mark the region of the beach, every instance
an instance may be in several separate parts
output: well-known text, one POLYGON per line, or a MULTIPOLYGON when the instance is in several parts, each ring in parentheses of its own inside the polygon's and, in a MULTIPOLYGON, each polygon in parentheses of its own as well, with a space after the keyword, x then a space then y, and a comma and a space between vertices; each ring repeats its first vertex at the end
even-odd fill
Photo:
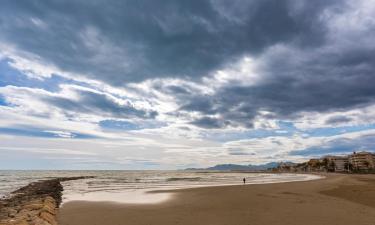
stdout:
POLYGON ((276 224, 281 225, 305 224, 336 225, 351 225, 355 224, 364 225, 373 225, 375 220, 375 175, 367 175, 325 174, 326 179, 281 183, 210 187, 193 188, 167 191, 174 196, 165 202, 154 204, 127 204, 108 202, 73 201, 63 204, 58 213, 58 221, 60 225, 112 225, 127 224, 142 225, 161 224, 165 225, 174 224, 186 225, 197 224, 233 225, 237 224, 266 225, 276 224))

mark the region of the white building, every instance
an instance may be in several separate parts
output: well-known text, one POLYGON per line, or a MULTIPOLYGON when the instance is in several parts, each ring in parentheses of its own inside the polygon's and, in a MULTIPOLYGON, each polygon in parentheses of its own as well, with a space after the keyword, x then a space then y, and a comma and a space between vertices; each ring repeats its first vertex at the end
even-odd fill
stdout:
POLYGON ((347 156, 325 156, 327 157, 323 157, 328 160, 328 164, 332 166, 332 169, 336 172, 343 172, 348 170, 349 157, 347 156))
POLYGON ((352 166, 354 170, 362 170, 375 169, 375 154, 373 153, 363 151, 361 152, 353 152, 353 154, 349 155, 349 162, 352 166))

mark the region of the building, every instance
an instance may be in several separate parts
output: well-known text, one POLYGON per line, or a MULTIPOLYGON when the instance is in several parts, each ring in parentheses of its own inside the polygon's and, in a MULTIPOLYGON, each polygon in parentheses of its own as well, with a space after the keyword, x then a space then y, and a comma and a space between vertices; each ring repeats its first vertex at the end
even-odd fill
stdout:
POLYGON ((348 171, 349 167, 349 157, 347 156, 327 156, 323 158, 326 159, 328 166, 327 164, 327 169, 329 168, 333 170, 335 172, 341 172, 348 171))
POLYGON ((363 151, 361 152, 353 152, 353 154, 349 155, 349 162, 353 169, 354 170, 364 170, 375 169, 375 154, 373 153, 363 151))
POLYGON ((294 163, 280 163, 278 167, 274 169, 274 171, 285 172, 342 172, 375 173, 375 152, 367 152, 364 151, 360 152, 353 152, 353 154, 344 156, 338 156, 330 155, 320 158, 311 159, 308 161, 296 164, 294 163))
POLYGON ((306 171, 313 172, 320 172, 324 171, 323 164, 322 160, 320 159, 310 159, 307 163, 306 171))
POLYGON ((296 168, 295 170, 297 164, 296 163, 288 162, 281 162, 278 166, 278 168, 277 168, 279 172, 296 172, 296 168))

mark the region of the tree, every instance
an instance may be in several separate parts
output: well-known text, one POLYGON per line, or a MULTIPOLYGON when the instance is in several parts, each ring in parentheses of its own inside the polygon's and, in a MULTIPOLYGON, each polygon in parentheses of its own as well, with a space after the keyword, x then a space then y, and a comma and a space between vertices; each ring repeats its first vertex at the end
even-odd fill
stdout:
POLYGON ((349 173, 350 172, 354 170, 354 167, 352 163, 348 162, 344 164, 345 171, 346 169, 349 173))
POLYGON ((369 161, 365 161, 364 164, 367 169, 369 169, 370 164, 369 161))
POLYGON ((322 164, 322 165, 328 172, 329 162, 328 158, 324 158, 322 164))
POLYGON ((330 161, 327 169, 328 171, 333 172, 335 171, 335 162, 334 161, 330 161))

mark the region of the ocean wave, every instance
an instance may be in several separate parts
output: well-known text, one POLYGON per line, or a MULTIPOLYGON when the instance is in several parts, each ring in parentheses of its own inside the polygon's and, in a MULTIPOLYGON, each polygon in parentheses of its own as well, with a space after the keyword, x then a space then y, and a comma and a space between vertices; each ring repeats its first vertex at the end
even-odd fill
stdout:
POLYGON ((199 177, 171 177, 173 178, 168 178, 165 180, 170 181, 199 181, 203 178, 199 177))

